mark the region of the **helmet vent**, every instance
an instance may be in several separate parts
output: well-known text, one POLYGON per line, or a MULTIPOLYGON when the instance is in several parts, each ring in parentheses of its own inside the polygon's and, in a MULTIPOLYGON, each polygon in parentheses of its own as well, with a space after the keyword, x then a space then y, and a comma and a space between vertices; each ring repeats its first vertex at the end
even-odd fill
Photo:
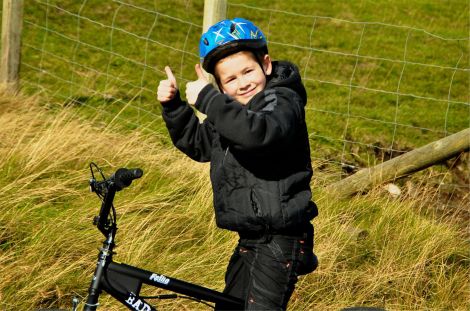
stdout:
POLYGON ((203 41, 206 46, 210 45, 209 44, 208 39, 207 41, 207 37, 206 39, 205 37, 203 41))
POLYGON ((230 32, 233 33, 236 29, 236 24, 234 23, 232 23, 230 27, 230 32))

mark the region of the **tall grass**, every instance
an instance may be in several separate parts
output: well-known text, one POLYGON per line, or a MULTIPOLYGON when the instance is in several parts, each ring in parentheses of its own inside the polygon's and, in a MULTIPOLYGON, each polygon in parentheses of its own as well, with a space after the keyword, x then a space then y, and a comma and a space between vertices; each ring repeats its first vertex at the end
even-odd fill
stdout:
MULTIPOLYGON (((1 97, 0 102, 0 159, 0 245, 0 309, 5 310, 29 310, 41 307, 70 308, 72 297, 85 298, 96 260, 97 250, 103 238, 92 224, 92 219, 99 209, 99 200, 87 191, 88 163, 95 160, 108 174, 121 166, 144 168, 144 176, 128 189, 118 193, 115 201, 119 225, 116 260, 213 288, 221 291, 226 264, 237 239, 236 235, 216 228, 213 213, 207 165, 192 162, 156 137, 136 131, 122 131, 117 125, 100 123, 100 114, 93 120, 82 120, 70 107, 51 112, 35 98, 13 98, 1 97)), ((290 310, 333 310, 352 305, 384 306, 389 310, 468 310, 470 290, 468 280, 470 272, 469 243, 456 223, 422 211, 421 202, 432 193, 427 192, 400 200, 389 198, 378 190, 366 196, 344 201, 329 197, 321 191, 321 183, 315 180, 312 185, 316 192, 316 200, 320 208, 320 216, 314 220, 316 231, 316 250, 321 264, 316 272, 301 278, 289 306, 290 310)), ((158 301, 161 310, 190 310, 207 308, 189 301, 158 301)), ((107 294, 100 299, 103 310, 123 310, 107 294)), ((144 288, 145 294, 154 294, 160 291, 144 288)))

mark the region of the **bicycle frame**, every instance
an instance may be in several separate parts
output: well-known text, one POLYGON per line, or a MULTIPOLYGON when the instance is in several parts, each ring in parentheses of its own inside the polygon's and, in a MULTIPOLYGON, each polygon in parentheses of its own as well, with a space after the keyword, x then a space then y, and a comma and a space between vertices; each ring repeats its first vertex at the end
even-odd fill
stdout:
MULTIPOLYGON (((104 198, 101 207, 99 216, 95 218, 94 223, 106 238, 99 253, 98 260, 92 280, 89 289, 89 294, 83 310, 88 311, 93 311, 97 309, 99 297, 103 290, 125 305, 128 309, 138 311, 153 311, 157 309, 149 304, 145 299, 149 297, 140 297, 140 292, 143 284, 164 289, 200 300, 215 303, 218 308, 233 310, 242 310, 244 307, 244 302, 240 299, 197 285, 180 280, 161 274, 145 270, 132 266, 121 263, 114 262, 112 258, 113 254, 114 242, 117 230, 115 218, 111 221, 109 219, 109 214, 111 210, 114 197, 116 192, 123 188, 116 186, 119 182, 110 180, 106 180, 102 183, 97 183, 94 176, 90 183, 92 191, 98 193, 99 189, 105 189, 104 198)), ((160 295, 152 298, 176 298, 176 295, 160 295)))

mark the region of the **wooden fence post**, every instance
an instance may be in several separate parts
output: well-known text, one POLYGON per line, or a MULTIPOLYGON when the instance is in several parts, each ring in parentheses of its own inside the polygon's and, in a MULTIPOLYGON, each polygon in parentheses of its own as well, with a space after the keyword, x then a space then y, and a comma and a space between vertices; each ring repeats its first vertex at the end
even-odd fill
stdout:
POLYGON ((3 0, 2 19, 2 42, 0 70, 0 84, 3 89, 9 92, 16 93, 19 86, 19 74, 21 51, 21 38, 24 0, 3 0))
MULTIPOLYGON (((226 14, 227 2, 226 0, 204 0, 204 7, 203 26, 202 33, 205 33, 209 27, 222 20, 226 18, 226 14)), ((203 71, 207 79, 217 88, 218 88, 214 77, 203 69, 203 71)), ((202 124, 202 122, 207 116, 199 111, 195 110, 196 114, 202 124)))
MULTIPOLYGON (((204 6, 203 28, 202 33, 207 31, 209 27, 222 20, 226 18, 226 14, 227 2, 226 0, 205 0, 204 6)), ((214 77, 208 73, 204 70, 206 76, 215 87, 217 87, 214 77)))
POLYGON ((457 155, 462 152, 470 150, 470 127, 459 132, 411 151, 378 165, 371 168, 365 168, 350 176, 340 181, 326 187, 327 192, 333 193, 339 197, 347 197, 359 192, 367 191, 374 186, 391 180, 395 178, 399 178, 428 167, 457 155))
POLYGON ((226 0, 205 0, 204 5, 203 31, 206 32, 209 27, 218 22, 226 18, 226 14, 227 2, 226 0))

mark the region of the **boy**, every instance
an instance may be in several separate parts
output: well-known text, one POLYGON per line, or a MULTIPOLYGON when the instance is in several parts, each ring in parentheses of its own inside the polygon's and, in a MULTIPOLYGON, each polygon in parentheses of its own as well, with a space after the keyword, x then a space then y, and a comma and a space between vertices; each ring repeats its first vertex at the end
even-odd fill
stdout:
POLYGON ((194 67, 199 80, 187 83, 186 88, 187 103, 181 101, 176 80, 169 67, 165 67, 168 79, 160 82, 157 95, 163 106, 163 117, 175 146, 194 160, 211 162, 210 174, 217 225, 222 228, 238 232, 240 239, 227 268, 224 293, 244 299, 246 310, 285 310, 299 275, 306 274, 316 269, 317 259, 313 252, 313 227, 310 222, 317 214, 317 208, 311 200, 310 182, 312 175, 308 135, 305 120, 306 93, 296 66, 290 63, 271 61, 263 33, 250 21, 240 18, 222 21, 212 26, 201 38, 199 46, 203 69, 214 75, 219 89, 211 85, 205 77, 199 64, 194 67), (190 105, 208 116, 201 124, 190 105))

